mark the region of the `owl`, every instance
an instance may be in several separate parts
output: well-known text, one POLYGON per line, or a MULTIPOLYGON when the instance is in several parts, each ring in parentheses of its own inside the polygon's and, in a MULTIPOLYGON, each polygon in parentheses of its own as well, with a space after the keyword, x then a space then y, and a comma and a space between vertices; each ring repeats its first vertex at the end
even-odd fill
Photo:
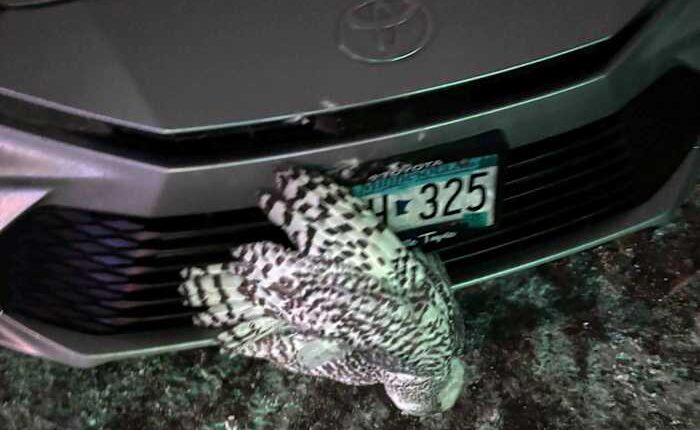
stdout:
POLYGON ((320 173, 298 167, 289 167, 275 173, 275 188, 260 193, 259 206, 271 222, 286 233, 294 248, 271 242, 259 242, 240 245, 233 249, 231 262, 184 269, 181 290, 186 304, 199 310, 194 319, 195 325, 220 329, 217 339, 224 353, 264 359, 288 371, 332 379, 350 385, 382 384, 388 396, 399 409, 410 415, 427 415, 447 410, 457 401, 463 385, 464 366, 459 357, 464 337, 459 310, 451 291, 449 278, 438 258, 404 246, 397 236, 346 188, 320 173))

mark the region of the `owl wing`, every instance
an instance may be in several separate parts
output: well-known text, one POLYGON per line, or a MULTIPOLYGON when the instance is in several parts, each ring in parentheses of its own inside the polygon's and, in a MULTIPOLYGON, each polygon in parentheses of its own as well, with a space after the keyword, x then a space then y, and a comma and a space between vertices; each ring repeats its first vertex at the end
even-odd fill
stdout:
POLYGON ((236 355, 241 355, 268 360, 277 366, 292 372, 328 378, 350 385, 370 385, 382 382, 383 369, 375 364, 368 362, 364 356, 356 352, 347 350, 337 351, 335 344, 315 337, 299 333, 288 334, 273 334, 253 342, 248 343, 242 347, 232 349, 228 346, 224 346, 224 350, 236 355))
POLYGON ((239 246, 232 251, 236 261, 229 270, 256 286, 253 290, 254 300, 270 314, 283 321, 299 332, 312 334, 320 338, 335 339, 354 348, 368 347, 368 337, 380 333, 379 324, 390 320, 392 314, 397 318, 408 313, 405 301, 392 293, 386 282, 361 271, 355 267, 317 257, 305 256, 300 253, 269 242, 258 242, 239 246))
MULTIPOLYGON (((182 289, 190 304, 208 306, 194 321, 201 325, 226 328, 218 340, 230 350, 245 352, 259 344, 265 345, 268 339, 283 339, 287 336, 303 335, 326 344, 325 353, 313 358, 314 362, 332 362, 357 352, 386 368, 404 368, 409 365, 426 368, 441 365, 442 355, 429 352, 444 350, 450 341, 446 320, 450 320, 451 298, 433 286, 437 279, 418 254, 406 249, 397 237, 380 222, 362 202, 350 195, 349 191, 319 174, 296 167, 277 173, 275 190, 261 194, 260 205, 272 222, 284 229, 298 250, 290 250, 276 244, 265 242, 243 245, 233 250, 234 262, 191 271, 182 289)), ((295 354, 297 362, 308 361, 308 349, 297 347, 295 354)))
POLYGON ((222 328, 227 330, 217 337, 222 344, 224 334, 238 339, 238 344, 243 344, 257 340, 274 333, 283 331, 287 329, 283 322, 270 316, 263 306, 256 302, 253 292, 256 287, 255 282, 233 272, 231 263, 210 265, 205 267, 195 267, 183 270, 182 275, 185 281, 179 286, 179 291, 185 298, 184 305, 202 310, 193 317, 194 325, 212 328, 222 328))
MULTIPOLYGON (((184 280, 179 289, 181 294, 185 297, 185 305, 202 310, 193 317, 195 325, 213 328, 220 328, 224 330, 216 337, 222 349, 232 355, 243 355, 271 360, 278 365, 298 372, 312 369, 322 362, 344 359, 346 351, 338 345, 332 344, 310 335, 301 335, 282 319, 278 318, 279 309, 268 310, 257 296, 265 296, 256 290, 261 286, 253 279, 240 275, 240 266, 237 271, 231 264, 216 264, 211 266, 190 268, 181 272, 184 280)), ((267 244, 275 249, 280 249, 279 245, 267 244)), ((259 244, 259 248, 266 248, 265 244, 259 244)))
POLYGON ((276 189, 261 194, 259 205, 271 221, 283 229, 302 255, 321 256, 333 261, 343 261, 346 265, 356 267, 373 276, 386 280, 400 290, 405 290, 418 285, 425 276, 424 267, 393 233, 369 209, 365 203, 353 196, 348 189, 339 185, 320 173, 296 167, 292 167, 276 173, 276 189))
POLYGON ((224 328, 217 341, 230 353, 266 358, 284 367, 314 374, 321 372, 349 372, 358 377, 359 353, 365 358, 362 367, 372 374, 371 368, 398 368, 399 364, 387 351, 391 337, 386 335, 387 331, 399 336, 401 327, 406 328, 410 313, 400 301, 385 291, 382 281, 354 269, 316 257, 309 257, 270 242, 260 242, 240 246, 232 251, 237 261, 227 264, 191 269, 185 273, 186 279, 180 288, 189 306, 205 307, 194 319, 199 326, 224 328), (324 370, 311 371, 329 364, 324 370))
MULTIPOLYGON (((255 284, 253 291, 254 301, 264 308, 268 314, 281 321, 295 332, 310 336, 336 345, 328 350, 360 352, 372 363, 384 369, 410 370, 395 353, 400 347, 406 348, 405 340, 417 338, 420 316, 414 313, 414 306, 404 295, 397 295, 385 280, 376 278, 352 266, 318 257, 305 256, 300 253, 269 242, 259 242, 239 246, 232 251, 236 261, 230 268, 232 272, 255 284)), ((226 342, 238 342, 230 337, 226 342)))

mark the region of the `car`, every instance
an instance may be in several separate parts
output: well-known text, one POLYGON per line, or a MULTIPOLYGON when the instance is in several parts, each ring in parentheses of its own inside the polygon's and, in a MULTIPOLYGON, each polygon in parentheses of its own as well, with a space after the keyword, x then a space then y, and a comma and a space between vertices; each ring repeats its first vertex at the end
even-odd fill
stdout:
POLYGON ((286 240, 255 207, 258 189, 271 186, 275 170, 291 165, 309 166, 331 175, 351 188, 409 244, 439 254, 457 289, 532 267, 671 220, 695 182, 700 166, 700 2, 693 0, 497 0, 305 0, 238 2, 216 0, 125 2, 113 0, 42 1, 0 0, 0 344, 4 347, 82 368, 124 358, 212 345, 211 332, 191 326, 191 313, 177 292, 181 268, 226 260, 233 245, 256 240, 286 240))

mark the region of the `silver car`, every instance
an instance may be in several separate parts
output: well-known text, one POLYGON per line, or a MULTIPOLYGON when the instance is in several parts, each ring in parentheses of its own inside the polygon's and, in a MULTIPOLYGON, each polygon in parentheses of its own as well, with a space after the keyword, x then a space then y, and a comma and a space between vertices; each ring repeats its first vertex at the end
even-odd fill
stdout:
POLYGON ((231 246, 252 240, 285 240, 254 207, 258 188, 269 186, 274 169, 293 163, 322 169, 350 186, 409 244, 437 252, 458 288, 550 261, 669 220, 695 180, 700 166, 700 1, 694 0, 344 0, 170 1, 125 2, 114 0, 38 1, 0 0, 0 345, 81 368, 127 357, 210 345, 210 333, 190 326, 191 310, 184 308, 177 292, 180 268, 226 259, 231 246))

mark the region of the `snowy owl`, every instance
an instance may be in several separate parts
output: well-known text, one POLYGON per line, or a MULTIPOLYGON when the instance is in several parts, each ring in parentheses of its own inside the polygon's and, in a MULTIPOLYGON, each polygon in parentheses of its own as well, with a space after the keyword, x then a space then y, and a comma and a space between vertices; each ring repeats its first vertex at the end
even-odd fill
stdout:
POLYGON ((285 231, 295 249, 267 241, 241 245, 232 250, 232 261, 205 267, 188 268, 183 271, 184 281, 180 288, 186 304, 202 310, 193 318, 196 325, 222 329, 217 338, 224 353, 265 359, 288 371, 329 378, 350 385, 383 384, 388 395, 399 409, 411 415, 434 414, 451 408, 461 392, 465 368, 459 357, 463 343, 463 327, 446 272, 437 258, 409 249, 350 191, 322 174, 293 166, 275 174, 275 189, 260 193, 259 205, 271 222, 285 231))

